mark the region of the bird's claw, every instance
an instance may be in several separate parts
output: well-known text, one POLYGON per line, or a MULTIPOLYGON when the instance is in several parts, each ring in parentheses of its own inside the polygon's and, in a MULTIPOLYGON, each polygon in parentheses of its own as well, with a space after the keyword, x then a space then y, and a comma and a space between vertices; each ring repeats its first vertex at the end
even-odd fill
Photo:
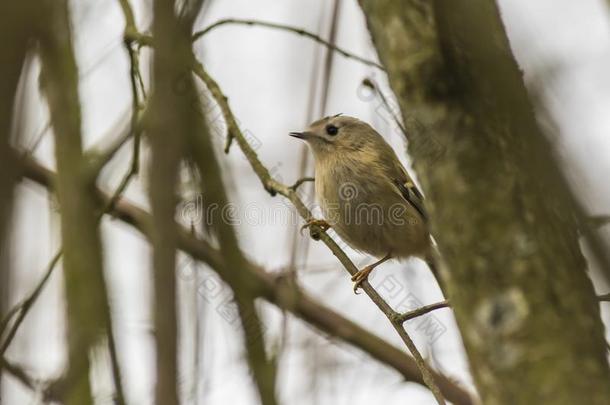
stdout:
MULTIPOLYGON (((318 227, 324 232, 330 228, 332 226, 325 221, 326 220, 319 219, 312 219, 308 221, 300 228, 300 234, 302 235, 303 230, 307 228, 311 228, 312 226, 316 226, 318 227)), ((310 230, 310 235, 315 239, 319 239, 319 234, 311 229, 310 230)))
POLYGON ((351 279, 354 283, 353 290, 355 294, 359 294, 357 289, 361 288, 361 284, 368 279, 369 274, 373 270, 374 266, 366 266, 366 267, 360 270, 354 274, 351 278, 351 279))

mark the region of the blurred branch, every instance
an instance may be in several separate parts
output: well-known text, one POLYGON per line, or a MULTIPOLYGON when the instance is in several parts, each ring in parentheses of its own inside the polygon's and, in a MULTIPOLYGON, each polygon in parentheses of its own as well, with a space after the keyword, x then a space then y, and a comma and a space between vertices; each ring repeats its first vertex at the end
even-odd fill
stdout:
MULTIPOLYGON (((20 303, 11 309, 0 324, 0 337, 3 336, 5 329, 14 315, 18 313, 18 316, 0 347, 0 355, 4 354, 16 334, 18 329, 50 277, 62 255, 62 251, 59 250, 50 261, 46 271, 30 295, 20 303)), ((112 328, 108 329, 108 343, 116 391, 116 400, 118 404, 125 404, 122 386, 122 379, 118 361, 112 328)), ((133 170, 133 164, 128 173, 109 199, 107 204, 99 214, 98 221, 111 210, 114 203, 122 194, 129 183, 133 170)), ((106 150, 102 155, 109 156, 113 156, 124 144, 129 134, 128 127, 117 129, 121 134, 106 150), (112 149, 112 153, 108 152, 112 149)), ((95 152, 90 152, 89 155, 94 156, 95 152)), ((120 126, 118 124, 112 128, 115 129, 120 126)), ((109 325, 111 321, 109 317, 107 321, 109 325)))
POLYGON ((29 389, 34 390, 36 389, 36 385, 31 377, 20 367, 10 362, 2 356, 0 356, 0 368, 7 372, 29 389))
MULTIPOLYGON (((18 329, 49 279, 62 255, 62 250, 59 250, 54 256, 47 267, 47 270, 30 295, 24 300, 10 310, 0 324, 0 337, 4 335, 4 331, 10 322, 11 318, 16 314, 18 315, 0 348, 0 356, 3 355, 12 341, 18 329)), ((108 339, 108 343, 114 380, 116 391, 116 400, 119 405, 125 403, 122 385, 122 380, 112 327, 107 331, 108 339)), ((99 220, 112 209, 114 204, 121 196, 131 177, 128 174, 109 198, 104 208, 100 213, 98 219, 99 220)), ((106 322, 110 324, 111 320, 109 317, 106 322)), ((129 173, 132 173, 130 168, 129 173)))
MULTIPOLYGON (((2 1, 0 6, 0 160, 2 167, 0 171, 0 314, 4 314, 8 300, 9 264, 8 254, 10 250, 6 247, 12 215, 15 183, 17 179, 17 155, 11 147, 13 129, 13 124, 20 124, 19 114, 15 114, 17 97, 20 79, 29 48, 28 44, 34 34, 33 23, 39 16, 33 1, 23 1, 18 3, 2 1)), ((19 133, 17 133, 13 140, 19 140, 19 133)), ((0 363, 0 372, 4 366, 0 363)))
MULTIPOLYGON (((131 114, 127 113, 120 117, 116 124, 112 126, 107 135, 102 136, 97 144, 93 146, 85 153, 86 159, 89 163, 89 172, 92 179, 96 178, 104 167, 113 159, 116 154, 131 138, 134 132, 133 124, 130 118, 131 114)), ((139 118, 137 127, 137 131, 142 131, 143 119, 144 114, 142 113, 139 118)))
MULTIPOLYGON (((369 66, 372 66, 383 71, 385 70, 383 66, 376 62, 356 55, 341 48, 315 34, 312 33, 305 30, 288 25, 257 20, 228 18, 229 19, 222 19, 214 23, 200 31, 194 33, 193 37, 193 41, 196 41, 213 30, 224 25, 235 25, 258 26, 276 29, 294 33, 311 39, 349 59, 355 60, 369 66)), ((147 38, 144 43, 149 46, 149 41, 147 38)))
POLYGON ((371 89, 380 99, 386 110, 391 116, 396 125, 397 125, 405 137, 405 141, 409 141, 408 133, 401 119, 394 109, 391 106, 387 98, 373 79, 366 77, 362 82, 363 85, 371 89))
MULTIPOLYGON (((29 296, 21 303, 13 308, 2 323, 3 326, 8 326, 10 315, 16 313, 18 314, 16 319, 6 337, 0 346, 0 356, 4 355, 8 347, 12 341, 18 329, 22 323, 25 317, 38 297, 60 259, 62 253, 60 249, 54 256, 49 263, 43 276, 29 296)), ((3 335, 4 329, 0 330, 0 337, 3 335)))
MULTIPOLYGON (((412 358, 399 349, 389 344, 379 337, 318 302, 294 285, 287 285, 281 275, 273 275, 257 265, 247 262, 245 269, 239 269, 241 275, 254 285, 253 292, 266 300, 304 320, 323 332, 336 337, 358 348, 377 360, 395 369, 408 381, 424 384, 420 371, 412 358)), ((194 237, 188 229, 180 228, 178 235, 178 247, 191 256, 221 273, 226 265, 224 256, 206 241, 194 237)), ((123 199, 119 199, 109 214, 132 226, 150 239, 151 214, 123 199)), ((432 371, 435 379, 446 398, 455 404, 471 405, 475 402, 471 394, 443 375, 432 371)), ((23 161, 23 176, 50 190, 55 186, 55 174, 32 159, 28 158, 23 161)), ((99 206, 108 206, 110 196, 97 189, 99 206)))
MULTIPOLYGON (((132 98, 131 117, 129 129, 120 131, 120 135, 113 140, 109 145, 99 145, 93 148, 92 151, 87 153, 91 162, 91 174, 96 177, 103 168, 114 156, 119 149, 133 136, 133 151, 131 167, 127 174, 123 177, 122 184, 126 187, 132 177, 138 173, 139 169, 140 143, 140 137, 143 127, 145 114, 139 93, 142 92, 142 100, 146 98, 146 93, 139 65, 139 50, 134 45, 134 41, 130 33, 138 33, 133 12, 129 4, 128 0, 118 0, 122 10, 125 19, 124 38, 124 46, 129 57, 130 75, 130 85, 132 98)), ((102 137, 102 142, 107 143, 106 137, 102 137)))
MULTIPOLYGON (((220 245, 220 252, 227 265, 216 269, 218 273, 231 287, 235 295, 235 300, 245 339, 245 348, 248 360, 263 405, 273 405, 278 403, 275 394, 276 367, 267 355, 265 349, 265 340, 262 325, 255 306, 255 294, 251 285, 247 279, 243 277, 241 269, 246 268, 248 263, 242 253, 233 228, 223 217, 220 210, 212 210, 212 227, 217 235, 220 245)), ((220 207, 226 207, 229 201, 226 194, 220 173, 220 168, 218 164, 208 130, 204 126, 199 97, 192 76, 189 76, 187 91, 193 104, 193 121, 189 149, 200 172, 201 188, 209 196, 210 202, 220 207)))
MULTIPOLYGON (((153 242, 155 253, 159 250, 175 249, 175 233, 174 210, 168 208, 168 202, 173 200, 175 181, 178 160, 185 150, 184 143, 188 138, 190 155, 199 168, 202 187, 219 206, 226 206, 228 202, 211 142, 201 114, 200 101, 191 71, 192 45, 190 27, 199 11, 202 1, 194 0, 183 16, 182 24, 177 24, 177 19, 167 7, 155 2, 155 20, 163 18, 155 27, 155 92, 151 103, 154 113, 151 118, 151 143, 153 147, 153 162, 151 166, 151 198, 153 210, 153 242), (165 181, 165 186, 161 188, 160 181, 165 181), (159 207, 164 218, 159 218, 159 207), (159 206, 164 200, 165 206, 159 206), (161 81, 161 74, 166 75, 161 81)), ((238 270, 245 267, 246 261, 241 252, 233 228, 223 220, 220 212, 215 210, 212 225, 217 234, 223 256, 228 263, 223 272, 219 272, 235 293, 235 302, 245 337, 245 351, 262 403, 266 405, 275 405, 275 369, 265 353, 263 330, 255 306, 255 295, 238 270)), ((173 288, 175 283, 167 274, 164 282, 156 285, 173 288)), ((166 398, 159 396, 160 403, 168 403, 166 398)), ((158 268, 156 277, 161 281, 161 275, 158 268)), ((173 267, 169 273, 173 278, 175 272, 173 267)), ((165 271, 170 270, 167 260, 165 271)), ((157 350, 162 350, 160 341, 157 350)), ((158 369, 164 366, 158 362, 158 369)), ((161 310, 158 302, 157 311, 161 310)))
MULTIPOLYGON (((259 159, 257 155, 241 132, 227 101, 227 97, 223 94, 218 85, 210 75, 206 72, 201 63, 193 59, 193 71, 206 85, 211 94, 222 110, 229 132, 232 133, 244 154, 266 190, 272 195, 279 194, 289 199, 296 208, 303 219, 308 223, 314 219, 311 212, 303 202, 295 191, 272 178, 269 172, 259 159)), ((445 402, 428 366, 425 362, 414 343, 400 322, 395 321, 397 314, 366 280, 362 285, 363 290, 388 319, 403 341, 413 356, 422 374, 423 380, 433 393, 439 404, 444 404, 445 402)), ((345 253, 327 233, 317 225, 310 227, 320 238, 343 265, 350 275, 354 275, 358 270, 345 253)))
POLYGON ((124 37, 126 42, 133 40, 132 35, 138 35, 139 33, 135 21, 135 17, 132 9, 130 4, 128 0, 118 0, 119 4, 121 7, 125 22, 124 37))
POLYGON ((606 225, 610 224, 610 215, 599 215, 595 216, 589 216, 587 221, 590 226, 597 229, 606 225))
POLYGON ((103 270, 101 246, 95 211, 95 198, 93 185, 87 175, 87 167, 82 150, 81 129, 81 113, 79 104, 77 67, 72 45, 72 37, 67 0, 44 3, 45 20, 38 31, 42 64, 41 75, 41 86, 47 99, 55 136, 55 154, 57 165, 57 192, 61 210, 61 229, 68 318, 68 370, 65 378, 54 387, 55 392, 67 405, 93 402, 89 378, 90 363, 89 350, 98 342, 100 329, 105 330, 111 327, 103 270))
POLYGON ((201 11, 204 0, 186 0, 182 2, 182 6, 178 14, 181 25, 183 29, 188 30, 189 35, 191 33, 195 22, 197 18, 201 11))
POLYGON ((610 293, 607 294, 599 295, 598 294, 597 298, 599 301, 604 302, 610 302, 610 293))
POLYGON ((150 105, 151 113, 147 122, 147 132, 151 148, 151 162, 149 168, 149 176, 148 193, 152 212, 150 234, 152 249, 154 302, 153 306, 156 356, 156 374, 155 403, 164 404, 179 404, 178 381, 178 330, 176 277, 177 227, 174 219, 177 201, 179 165, 184 153, 188 126, 186 121, 189 111, 188 101, 178 91, 185 77, 190 74, 186 65, 188 48, 185 49, 184 42, 188 42, 189 35, 182 33, 175 12, 175 1, 154 0, 152 29, 155 37, 155 50, 153 54, 153 74, 152 83, 154 90, 151 97, 150 105))

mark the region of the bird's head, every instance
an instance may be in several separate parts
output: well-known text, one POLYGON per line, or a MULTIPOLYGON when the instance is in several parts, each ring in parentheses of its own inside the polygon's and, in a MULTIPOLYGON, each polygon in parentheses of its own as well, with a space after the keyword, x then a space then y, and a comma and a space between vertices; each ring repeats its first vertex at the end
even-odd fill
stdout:
POLYGON ((378 142, 383 142, 383 138, 370 126, 366 123, 356 118, 339 114, 320 119, 314 122, 303 132, 291 132, 290 135, 297 138, 305 140, 311 148, 316 160, 323 159, 330 154, 344 154, 352 152, 359 152, 368 147, 374 146, 378 142))

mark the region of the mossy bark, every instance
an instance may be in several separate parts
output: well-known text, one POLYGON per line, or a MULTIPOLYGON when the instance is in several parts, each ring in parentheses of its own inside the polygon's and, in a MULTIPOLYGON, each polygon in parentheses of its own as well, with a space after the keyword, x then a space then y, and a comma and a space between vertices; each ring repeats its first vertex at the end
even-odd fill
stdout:
POLYGON ((537 124, 519 69, 514 59, 495 2, 488 0, 440 0, 434 1, 360 0, 372 37, 398 99, 409 135, 409 148, 431 212, 431 225, 445 264, 441 277, 454 310, 480 396, 485 404, 605 404, 610 403, 610 374, 598 304, 586 270, 586 263, 579 249, 578 237, 564 180, 546 140, 537 124))

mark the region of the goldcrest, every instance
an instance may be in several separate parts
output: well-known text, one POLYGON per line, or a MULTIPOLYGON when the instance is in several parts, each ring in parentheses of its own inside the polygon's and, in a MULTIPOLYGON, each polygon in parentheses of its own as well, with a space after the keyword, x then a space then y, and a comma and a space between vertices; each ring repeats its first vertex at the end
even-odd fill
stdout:
POLYGON ((294 137, 305 140, 313 153, 315 161, 315 192, 317 200, 325 217, 325 221, 315 221, 318 225, 322 224, 332 227, 341 238, 354 249, 382 259, 360 271, 352 278, 355 282, 354 291, 358 288, 375 266, 391 258, 419 257, 426 260, 430 253, 431 245, 426 213, 422 195, 402 165, 393 149, 378 132, 365 122, 349 116, 337 115, 323 118, 312 123, 306 131, 289 133, 294 137))

